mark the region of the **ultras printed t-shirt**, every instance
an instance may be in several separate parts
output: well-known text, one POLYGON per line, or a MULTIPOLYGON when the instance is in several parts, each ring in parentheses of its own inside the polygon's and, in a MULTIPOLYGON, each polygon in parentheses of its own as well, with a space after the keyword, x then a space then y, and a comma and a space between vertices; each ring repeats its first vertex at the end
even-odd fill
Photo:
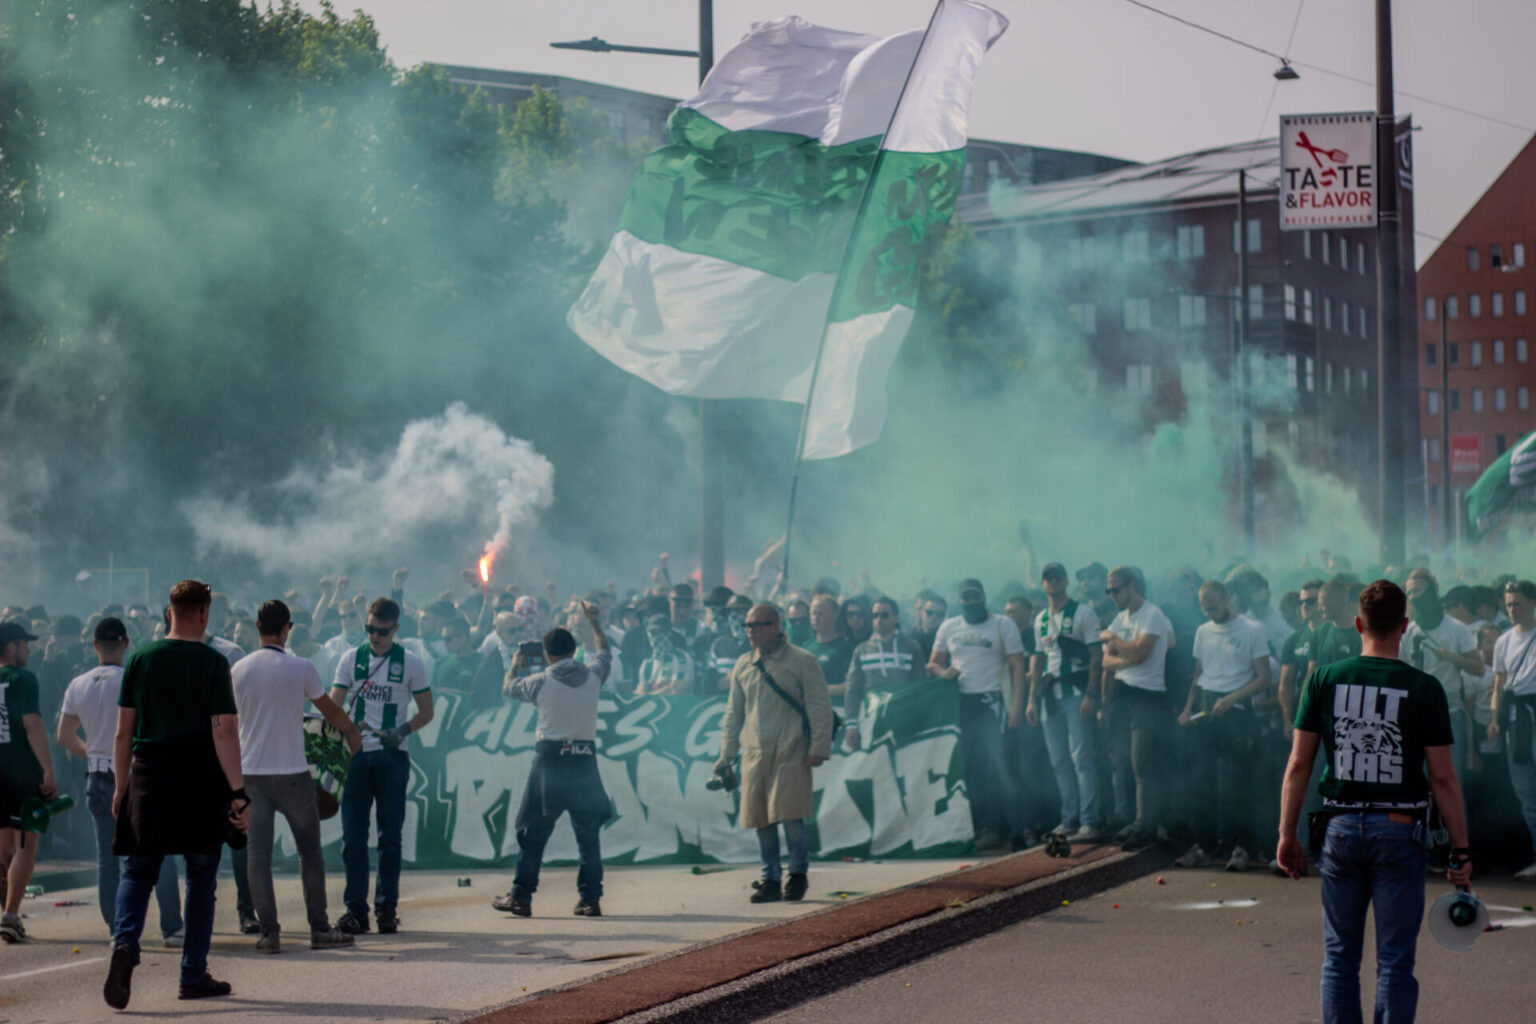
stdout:
POLYGON ((1318 789, 1328 807, 1350 809, 1420 809, 1428 806, 1430 789, 1423 770, 1425 748, 1452 744, 1447 699, 1439 680, 1396 659, 1356 656, 1317 669, 1305 683, 1294 723, 1295 728, 1320 735, 1326 766, 1318 789))

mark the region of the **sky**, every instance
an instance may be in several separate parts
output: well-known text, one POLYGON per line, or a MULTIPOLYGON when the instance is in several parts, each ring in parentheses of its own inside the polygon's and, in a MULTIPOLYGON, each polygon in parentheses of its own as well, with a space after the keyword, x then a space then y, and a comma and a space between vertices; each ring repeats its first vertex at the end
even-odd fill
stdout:
MULTIPOLYGON (((972 106, 972 137, 1102 153, 1143 162, 1278 133, 1279 114, 1374 110, 1374 87, 1318 70, 1374 81, 1374 4, 1363 0, 1152 0, 1161 9, 1291 59, 1302 78, 1277 83, 1275 60, 1120 0, 994 0, 1012 24, 980 70, 972 106)), ((1536 64, 1529 60, 1529 42, 1536 37, 1536 4, 1526 0, 1398 0, 1394 7, 1398 115, 1413 114, 1416 123, 1417 255, 1421 264, 1536 131, 1536 64)), ((356 5, 374 18, 384 44, 399 67, 435 62, 562 75, 681 98, 695 91, 696 63, 683 58, 554 50, 548 42, 599 36, 611 43, 690 49, 698 42, 696 0, 429 0, 364 0, 356 5)), ((932 10, 931 0, 715 0, 715 49, 718 57, 756 21, 794 14, 831 27, 883 35, 923 26, 932 10)), ((319 0, 300 0, 304 8, 319 9, 319 0)))

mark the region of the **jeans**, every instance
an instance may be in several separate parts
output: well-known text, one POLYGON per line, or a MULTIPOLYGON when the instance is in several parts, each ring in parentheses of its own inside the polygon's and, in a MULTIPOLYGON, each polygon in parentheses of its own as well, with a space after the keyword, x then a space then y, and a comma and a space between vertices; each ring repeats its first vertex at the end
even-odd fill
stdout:
POLYGON ((1086 697, 1069 688, 1065 688, 1065 695, 1057 702, 1048 691, 1041 703, 1040 717, 1059 795, 1060 812, 1059 823, 1062 828, 1081 826, 1097 828, 1100 822, 1096 752, 1096 722, 1081 720, 1080 709, 1086 697))
POLYGON ((1525 765, 1516 763, 1515 732, 1512 724, 1505 732, 1509 778, 1519 803, 1524 823, 1530 835, 1533 847, 1536 848, 1536 735, 1533 735, 1531 756, 1525 765))
MULTIPOLYGON (((1214 840, 1218 846, 1253 844, 1256 836, 1252 814, 1254 738, 1255 724, 1252 710, 1238 707, 1217 715, 1210 714, 1186 727, 1194 732, 1194 763, 1192 767, 1203 810, 1197 813, 1197 834, 1203 840, 1214 840)), ((1201 689, 1198 706, 1208 708, 1222 695, 1201 689)))
POLYGON ((578 849, 577 890, 582 901, 597 902, 603 895, 603 869, 600 846, 600 830, 611 815, 611 804, 602 786, 593 743, 566 744, 560 741, 539 741, 535 746, 536 757, 515 822, 519 851, 511 893, 515 901, 530 902, 537 887, 545 846, 561 814, 569 814, 578 849))
POLYGON ((395 916, 398 897, 406 791, 410 772, 409 756, 402 750, 359 751, 352 757, 341 803, 343 834, 342 855, 346 878, 343 898, 348 912, 362 920, 367 920, 369 869, 369 810, 374 809, 378 835, 378 871, 374 894, 375 911, 381 916, 395 916))
POLYGON ((281 813, 288 822, 298 850, 303 892, 310 929, 316 932, 329 930, 325 885, 325 870, 321 848, 320 823, 315 784, 308 772, 285 775, 244 775, 244 784, 251 801, 248 848, 248 875, 256 913, 263 935, 280 933, 271 869, 276 814, 281 813))
MULTIPOLYGON (((210 854, 188 854, 184 857, 186 868, 185 932, 181 965, 181 983, 194 983, 206 972, 213 925, 220 851, 210 854)), ((137 951, 144 926, 149 899, 160 875, 165 855, 127 855, 122 877, 117 891, 114 944, 130 946, 137 951)))
POLYGON ((792 819, 756 830, 763 871, 762 876, 765 881, 777 881, 781 879, 781 868, 779 834, 779 825, 782 824, 788 849, 789 874, 806 874, 808 870, 808 843, 805 819, 792 819))
POLYGON ((1324 1024, 1356 1024, 1363 1021, 1359 977, 1367 908, 1373 909, 1376 935, 1377 979, 1374 1024, 1412 1024, 1416 1010, 1419 987, 1413 974, 1418 933, 1424 914, 1427 851, 1416 835, 1415 822, 1394 822, 1383 812, 1337 814, 1330 820, 1320 863, 1325 951, 1321 982, 1321 1004, 1324 1024))
POLYGON ((1025 826, 1003 750, 1005 720, 1000 691, 958 695, 960 743, 974 833, 991 832, 1004 839, 1024 831, 1025 826))
MULTIPOLYGON (((120 858, 110 853, 116 821, 110 809, 116 780, 113 771, 87 773, 85 790, 87 809, 93 821, 97 856, 98 894, 100 910, 109 931, 115 927, 117 898, 120 876, 120 858)), ((182 932, 184 924, 181 912, 179 882, 174 858, 166 857, 154 888, 159 911, 162 938, 182 932)))
POLYGON ((1113 699, 1106 710, 1113 775, 1115 814, 1125 822, 1148 830, 1163 823, 1162 779, 1159 773, 1166 771, 1165 740, 1171 716, 1167 692, 1142 689, 1117 682, 1113 686, 1113 699))
POLYGON ((254 916, 254 903, 249 881, 247 848, 230 850, 230 865, 236 889, 236 904, 237 914, 242 918, 254 916))

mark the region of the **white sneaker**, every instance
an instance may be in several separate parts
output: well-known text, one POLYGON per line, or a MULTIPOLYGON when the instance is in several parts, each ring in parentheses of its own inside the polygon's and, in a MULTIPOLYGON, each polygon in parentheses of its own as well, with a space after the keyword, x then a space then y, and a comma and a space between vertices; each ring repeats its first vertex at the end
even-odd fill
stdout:
POLYGON ((7 914, 0 914, 0 939, 9 945, 23 940, 25 936, 25 930, 19 915, 7 914))
POLYGON ((1251 860, 1245 849, 1239 846, 1233 848, 1225 867, 1226 871, 1247 871, 1251 865, 1251 860))
POLYGON ((1103 839, 1103 833, 1098 826, 1083 825, 1068 837, 1075 842, 1095 842, 1103 839))
POLYGON ((1513 876, 1516 881, 1536 881, 1536 863, 1534 863, 1518 871, 1513 876))
POLYGON ((1210 862, 1210 858, 1199 844, 1195 843, 1182 855, 1174 861, 1176 867, 1185 868, 1197 868, 1207 866, 1210 862))

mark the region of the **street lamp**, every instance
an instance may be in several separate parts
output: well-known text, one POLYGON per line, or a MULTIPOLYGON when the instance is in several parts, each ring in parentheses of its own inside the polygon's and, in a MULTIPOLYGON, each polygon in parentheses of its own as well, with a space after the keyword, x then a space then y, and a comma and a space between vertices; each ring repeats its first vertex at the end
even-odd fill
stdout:
POLYGON ((1282 60, 1280 67, 1273 72, 1273 77, 1279 81, 1290 81, 1299 79, 1301 77, 1297 71, 1286 61, 1282 60))
POLYGON ((699 56, 698 50, 688 50, 611 44, 598 37, 594 36, 584 40, 553 42, 548 44, 553 48, 605 53, 610 52, 622 52, 695 58, 699 56))

